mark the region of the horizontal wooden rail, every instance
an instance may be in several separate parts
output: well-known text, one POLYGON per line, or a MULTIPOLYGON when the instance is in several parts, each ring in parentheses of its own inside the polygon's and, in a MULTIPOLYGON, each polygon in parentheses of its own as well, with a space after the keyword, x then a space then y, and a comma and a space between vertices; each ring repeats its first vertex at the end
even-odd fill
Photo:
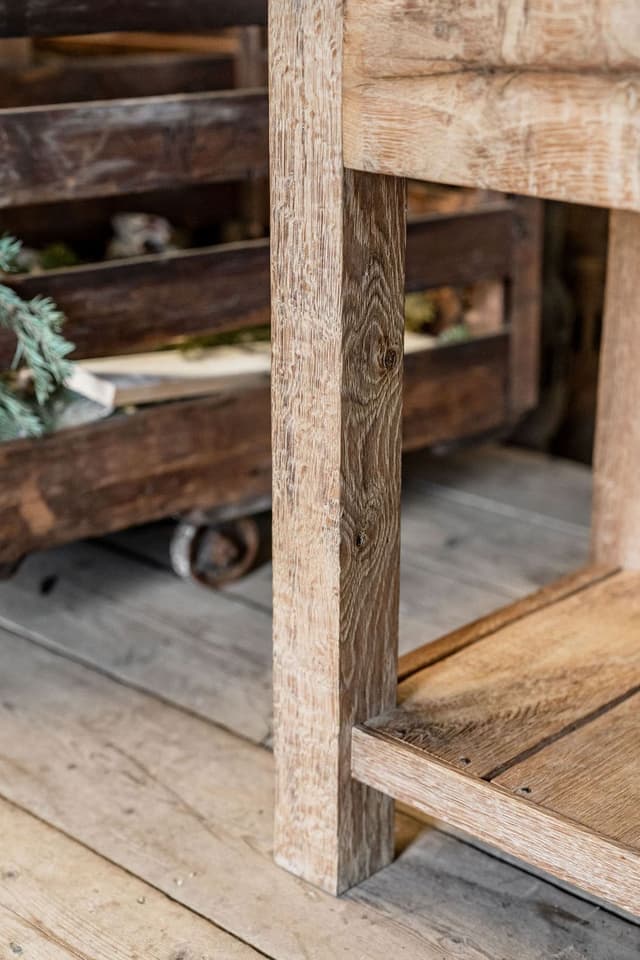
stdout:
POLYGON ((434 214, 410 220, 408 226, 406 261, 406 287, 408 291, 443 285, 466 285, 480 280, 505 278, 512 273, 514 244, 513 235, 515 218, 514 207, 505 202, 495 202, 472 210, 446 214, 434 214))
MULTIPOLYGON (((269 378, 263 376, 250 385, 199 399, 144 408, 130 416, 116 416, 101 422, 64 431, 33 441, 24 440, 0 445, 0 564, 10 564, 28 552, 74 539, 101 534, 196 507, 231 504, 271 493, 269 378)), ((506 333, 458 346, 448 346, 408 355, 405 366, 404 449, 445 442, 505 424, 507 414, 505 385, 507 373, 506 333)))
MULTIPOLYGON (((11 279, 12 286, 26 299, 39 294, 52 296, 67 316, 65 335, 76 344, 75 358, 133 352, 150 348, 190 335, 236 329, 269 323, 269 247, 267 239, 213 247, 181 253, 115 261, 11 279)), ((465 284, 484 279, 502 279, 511 271, 511 234, 514 214, 507 204, 486 209, 449 215, 432 215, 410 222, 408 230, 407 261, 407 290, 417 290, 445 284, 465 284)), ((14 339, 6 332, 0 332, 0 368, 9 366, 14 350, 14 339)))
POLYGON ((25 36, 46 36, 132 30, 175 31, 212 30, 231 26, 266 25, 267 0, 187 0, 130 0, 126 3, 121 0, 0 0, 0 37, 25 36))
POLYGON ((632 71, 640 68, 640 37, 636 26, 637 0, 561 0, 499 0, 479 0, 473 3, 453 3, 449 0, 405 0, 349 0, 346 9, 347 56, 361 56, 361 71, 369 77, 410 78, 431 73, 472 67, 576 71, 632 71))
POLYGON ((229 54, 200 54, 161 53, 144 55, 136 54, 111 56, 69 57, 46 56, 27 65, 20 66, 0 64, 0 108, 10 108, 131 97, 144 97, 229 89, 235 86, 234 57, 229 54))
MULTIPOLYGON (((55 271, 12 280, 12 285, 25 299, 43 293, 53 298, 68 317, 64 333, 76 346, 75 358, 133 352, 151 348, 185 336, 229 330, 269 323, 269 241, 252 241, 206 248, 178 254, 151 256, 55 271)), ((0 368, 9 364, 14 348, 12 337, 3 331, 0 335, 0 368)))
POLYGON ((0 207, 144 191, 219 180, 238 180, 250 175, 265 175, 268 167, 267 131, 268 111, 266 92, 232 91, 90 102, 75 104, 0 110, 0 139, 3 162, 0 168, 0 207))

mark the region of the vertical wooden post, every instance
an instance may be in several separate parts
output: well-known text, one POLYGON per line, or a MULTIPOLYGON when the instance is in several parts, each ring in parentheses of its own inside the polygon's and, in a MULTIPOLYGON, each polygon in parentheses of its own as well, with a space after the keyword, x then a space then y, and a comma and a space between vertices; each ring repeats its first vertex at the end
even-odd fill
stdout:
MULTIPOLYGON (((264 88, 267 84, 266 68, 265 31, 261 26, 238 27, 236 33, 238 48, 235 61, 235 85, 239 88, 264 88)), ((267 180, 263 177, 257 180, 252 178, 241 183, 241 204, 243 217, 246 223, 249 237, 256 238, 265 236, 269 215, 269 188, 267 180)))
POLYGON ((610 229, 604 327, 601 353, 594 473, 594 500, 592 550, 596 562, 640 570, 640 235, 640 213, 613 210, 610 217, 610 229))
POLYGON ((388 798, 350 779, 351 726, 395 704, 397 652, 405 202, 404 184, 396 179, 344 171, 342 155, 342 4, 337 0, 278 0, 270 9, 270 69, 272 229, 274 669, 276 780, 275 856, 280 865, 333 893, 340 893, 391 860, 393 845, 392 803, 388 798))
POLYGON ((514 422, 536 406, 539 394, 540 330, 541 317, 543 204, 540 200, 528 197, 519 197, 514 200, 515 211, 514 230, 518 235, 514 237, 514 258, 510 308, 511 316, 509 413, 514 422))

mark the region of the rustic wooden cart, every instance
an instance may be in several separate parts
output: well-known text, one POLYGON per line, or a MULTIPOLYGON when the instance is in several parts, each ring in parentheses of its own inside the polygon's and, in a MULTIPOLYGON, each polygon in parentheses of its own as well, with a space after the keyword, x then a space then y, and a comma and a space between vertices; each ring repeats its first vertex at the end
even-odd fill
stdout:
POLYGON ((276 856, 283 865, 333 892, 340 892, 390 861, 393 850, 393 797, 634 913, 640 913, 640 493, 640 380, 638 376, 640 275, 640 22, 637 4, 622 0, 536 0, 458 4, 437 0, 281 1, 271 7, 274 523, 274 618, 277 787, 276 856), (465 184, 612 207, 607 299, 596 453, 592 567, 414 654, 396 677, 398 594, 405 194, 401 176, 465 184))
MULTIPOLYGON (((235 67, 229 56, 205 54, 175 58, 80 57, 47 66, 2 65, 0 203, 2 228, 25 237, 37 222, 53 235, 62 222, 71 230, 125 198, 131 203, 151 203, 162 211, 188 207, 191 219, 231 204, 239 182, 253 182, 267 173, 267 93, 248 86, 251 71, 242 73, 240 89, 233 89, 235 67)), ((219 506, 236 507, 271 495, 269 379, 259 377, 216 395, 154 406, 38 439, 5 444, 0 449, 0 562, 7 570, 28 552, 81 537, 96 535, 163 516, 219 506)), ((507 325, 489 337, 415 354, 406 360, 404 440, 407 449, 505 429, 535 402, 537 373, 535 348, 539 293, 540 209, 538 203, 501 197, 469 211, 419 217, 408 226, 407 289, 496 279, 508 290, 507 325)), ((74 358, 144 350, 192 335, 239 329, 269 322, 269 240, 259 239, 132 259, 62 269, 12 280, 22 295, 49 294, 67 315, 66 334, 77 346, 74 358)), ((0 35, 43 37, 110 30, 209 30, 234 24, 264 24, 265 2, 197 3, 51 3, 0 2, 0 35)), ((12 339, 4 332, 0 336, 0 365, 6 367, 13 353, 12 339)))

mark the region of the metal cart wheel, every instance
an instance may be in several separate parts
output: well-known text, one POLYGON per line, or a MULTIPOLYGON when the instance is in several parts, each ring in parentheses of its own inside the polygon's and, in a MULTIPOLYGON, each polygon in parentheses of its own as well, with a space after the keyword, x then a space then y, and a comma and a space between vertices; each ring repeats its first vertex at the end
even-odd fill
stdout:
POLYGON ((253 517, 244 516, 212 523, 183 521, 179 523, 173 536, 170 549, 171 560, 174 571, 182 578, 191 579, 210 588, 218 588, 227 583, 238 579, 250 571, 257 561, 260 550, 261 536, 259 525, 253 517))

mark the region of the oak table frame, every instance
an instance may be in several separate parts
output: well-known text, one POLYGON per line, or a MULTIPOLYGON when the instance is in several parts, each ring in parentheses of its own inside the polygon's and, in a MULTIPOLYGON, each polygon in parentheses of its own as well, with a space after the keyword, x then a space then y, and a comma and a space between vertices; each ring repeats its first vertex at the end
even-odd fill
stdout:
POLYGON ((486 0, 470 5, 431 0, 278 0, 270 9, 274 531, 274 683, 276 738, 276 858, 281 865, 337 895, 393 858, 393 798, 403 800, 633 913, 640 913, 640 773, 637 748, 640 729, 640 378, 636 371, 640 326, 635 314, 640 298, 640 16, 635 0, 486 0), (412 655, 397 672, 405 177, 482 187, 612 208, 597 436, 592 567, 412 655))

